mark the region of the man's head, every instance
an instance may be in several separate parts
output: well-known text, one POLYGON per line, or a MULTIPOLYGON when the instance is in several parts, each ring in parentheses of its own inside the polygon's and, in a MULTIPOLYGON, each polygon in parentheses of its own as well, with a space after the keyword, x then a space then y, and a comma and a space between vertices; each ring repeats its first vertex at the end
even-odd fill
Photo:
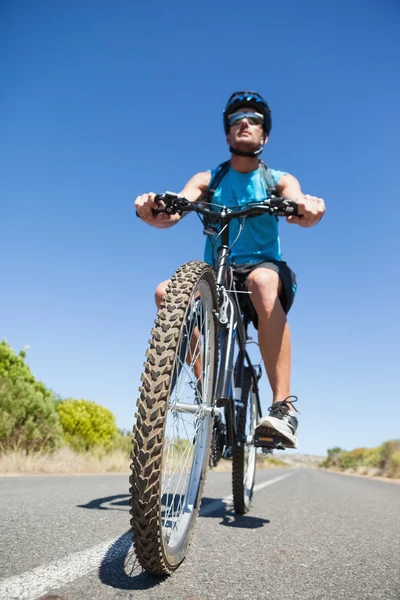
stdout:
POLYGON ((271 112, 265 100, 257 92, 235 92, 229 99, 223 113, 223 119, 225 132, 227 136, 227 141, 230 146, 231 152, 243 156, 254 157, 261 153, 264 145, 266 143, 271 127, 271 112))

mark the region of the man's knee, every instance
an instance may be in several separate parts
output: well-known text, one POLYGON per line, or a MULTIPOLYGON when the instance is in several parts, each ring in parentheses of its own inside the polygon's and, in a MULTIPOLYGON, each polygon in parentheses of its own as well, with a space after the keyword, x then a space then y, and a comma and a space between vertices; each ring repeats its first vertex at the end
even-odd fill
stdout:
POLYGON ((271 313, 279 299, 279 295, 281 283, 279 276, 276 272, 271 269, 259 268, 250 273, 247 279, 247 288, 251 293, 250 297, 258 313, 261 310, 271 313))
POLYGON ((164 297, 165 296, 167 287, 171 280, 167 280, 162 282, 157 286, 155 293, 155 299, 157 307, 159 308, 164 297))

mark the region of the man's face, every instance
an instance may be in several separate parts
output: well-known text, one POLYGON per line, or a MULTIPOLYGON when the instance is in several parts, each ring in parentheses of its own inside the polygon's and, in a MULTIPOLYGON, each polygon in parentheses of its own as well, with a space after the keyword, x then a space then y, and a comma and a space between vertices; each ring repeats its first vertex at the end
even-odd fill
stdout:
MULTIPOLYGON (((233 147, 243 151, 250 151, 264 144, 268 139, 264 132, 261 124, 252 124, 247 118, 243 118, 239 122, 231 124, 227 139, 228 144, 233 147)), ((254 114, 254 109, 245 107, 237 110, 234 115, 238 113, 245 114, 245 113, 254 114)))

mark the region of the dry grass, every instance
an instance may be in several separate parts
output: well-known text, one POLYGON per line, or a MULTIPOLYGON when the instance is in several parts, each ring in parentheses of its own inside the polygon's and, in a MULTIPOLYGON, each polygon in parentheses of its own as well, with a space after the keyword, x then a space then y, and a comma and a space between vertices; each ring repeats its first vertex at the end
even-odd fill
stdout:
MULTIPOLYGON (((126 453, 121 450, 115 450, 106 454, 96 453, 76 453, 67 446, 51 454, 39 452, 26 454, 23 450, 10 451, 0 455, 0 475, 40 475, 47 474, 60 475, 65 474, 128 473, 130 469, 130 460, 126 453)), ((288 466, 287 464, 273 457, 265 457, 257 454, 257 468, 261 469, 288 466)), ((215 470, 221 472, 231 471, 231 461, 221 460, 215 470)))
MULTIPOLYGON (((274 457, 264 456, 261 454, 257 454, 256 465, 256 469, 262 469, 279 468, 291 466, 285 462, 278 459, 274 457)), ((232 470, 232 461, 228 460, 221 459, 217 466, 211 470, 218 472, 228 472, 232 470)))
POLYGON ((21 475, 62 474, 117 473, 129 473, 129 458, 126 453, 120 450, 115 450, 107 454, 93 453, 89 453, 79 454, 66 447, 65 447, 51 454, 39 453, 26 454, 24 451, 11 451, 4 454, 0 455, 0 475, 21 475))

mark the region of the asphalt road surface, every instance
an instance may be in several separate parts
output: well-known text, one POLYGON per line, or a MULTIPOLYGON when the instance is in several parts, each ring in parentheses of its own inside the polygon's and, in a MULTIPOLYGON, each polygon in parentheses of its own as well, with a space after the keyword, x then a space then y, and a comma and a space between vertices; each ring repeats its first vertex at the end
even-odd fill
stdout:
POLYGON ((400 599, 400 485, 312 470, 272 469, 257 472, 257 487, 251 512, 247 516, 236 517, 230 507, 230 473, 209 472, 205 489, 201 514, 187 559, 171 578, 157 578, 144 573, 135 559, 128 530, 128 482, 126 475, 42 477, 0 477, 0 600, 32 600, 52 595, 63 600, 144 599, 202 600, 206 599, 331 600, 400 599))

